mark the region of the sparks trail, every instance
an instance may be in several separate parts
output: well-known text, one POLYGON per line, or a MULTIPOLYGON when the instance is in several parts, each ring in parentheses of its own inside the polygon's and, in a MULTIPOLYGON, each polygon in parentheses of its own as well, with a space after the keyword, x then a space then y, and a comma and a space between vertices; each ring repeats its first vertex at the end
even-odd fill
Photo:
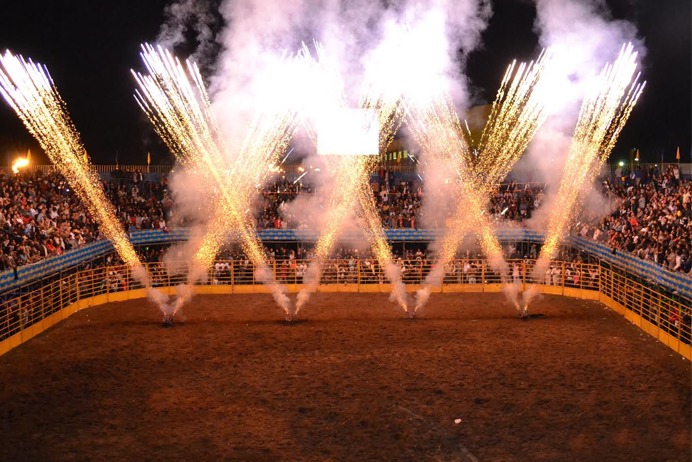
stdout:
POLYGON ((371 158, 364 156, 338 156, 327 161, 337 173, 334 182, 335 187, 330 196, 326 224, 319 237, 315 249, 315 259, 310 265, 305 276, 306 285, 298 294, 294 316, 299 312, 318 287, 324 267, 324 263, 332 253, 340 233, 354 209, 359 217, 358 222, 364 232, 381 268, 385 271, 385 275, 393 285, 392 299, 398 303, 404 311, 408 311, 405 292, 399 267, 394 263, 391 250, 376 209, 368 181, 371 168, 371 158))
POLYGON ((361 213, 360 222, 361 229, 365 230, 366 237, 375 255, 379 265, 392 285, 392 291, 390 299, 398 304, 405 312, 409 313, 408 303, 405 286, 402 280, 401 269, 394 261, 391 248, 387 240, 376 206, 372 192, 369 187, 363 188, 359 188, 357 192, 359 209, 361 213))
MULTIPOLYGON (((399 267, 394 263, 391 249, 384 232, 369 184, 369 176, 372 169, 371 157, 360 155, 352 156, 330 156, 327 161, 331 171, 335 171, 334 187, 329 198, 329 207, 325 226, 318 239, 315 250, 315 259, 310 265, 305 275, 306 286, 298 293, 295 311, 290 318, 297 314, 317 289, 324 269, 324 263, 333 251, 337 239, 351 212, 355 210, 359 226, 365 233, 367 240, 387 278, 392 284, 393 289, 391 297, 404 311, 408 311, 405 291, 399 267)), ((326 64, 320 44, 315 41, 316 59, 312 59, 309 51, 304 45, 301 56, 311 69, 311 78, 319 83, 315 99, 309 101, 305 112, 313 115, 347 107, 341 76, 326 64)), ((383 152, 390 144, 403 119, 401 115, 403 108, 401 98, 390 100, 382 97, 382 93, 374 85, 370 85, 358 104, 361 109, 376 111, 379 128, 379 151, 383 152)), ((310 120, 305 128, 312 139, 317 146, 317 133, 311 125, 310 120)))
POLYGON ((439 286, 443 281, 445 268, 453 259, 466 234, 473 232, 478 233, 481 248, 488 258, 491 269, 499 273, 508 298, 519 308, 516 291, 509 288, 510 281, 507 264, 492 225, 484 212, 490 191, 503 180, 523 153, 532 137, 546 118, 545 106, 540 84, 542 74, 550 61, 550 53, 542 53, 536 62, 517 64, 513 62, 508 68, 498 91, 487 123, 481 136, 477 160, 473 155, 465 138, 463 128, 453 107, 444 97, 438 97, 427 107, 412 105, 407 109, 413 120, 410 125, 417 141, 422 146, 427 157, 433 162, 451 166, 454 173, 454 194, 458 204, 441 242, 437 260, 426 278, 424 287, 417 294, 416 310, 425 305, 430 295, 431 288, 439 286))
POLYGON ((90 167, 87 153, 81 142, 79 134, 70 118, 65 104, 60 96, 46 67, 38 63, 14 55, 8 50, 0 59, 0 91, 5 99, 17 114, 33 137, 37 140, 55 166, 65 178, 81 201, 86 205, 90 213, 99 223, 101 233, 111 241, 117 253, 130 268, 134 277, 147 288, 150 297, 164 312, 165 300, 164 295, 152 288, 145 270, 121 223, 117 220, 114 208, 107 199, 101 187, 100 178, 90 167))
MULTIPOLYGON (((608 63, 588 90, 582 103, 556 199, 556 204, 549 219, 548 228, 545 240, 532 274, 534 280, 539 280, 550 264, 550 260, 556 256, 559 244, 581 207, 586 188, 593 183, 598 172, 611 153, 619 135, 625 125, 645 86, 645 82, 639 82, 637 71, 637 54, 634 50, 632 43, 624 44, 614 64, 608 63)), ((534 285, 524 294, 523 314, 525 314, 529 304, 538 291, 538 287, 534 285)))
MULTIPOLYGON (((470 151, 465 138, 461 136, 459 120, 452 104, 443 97, 439 97, 432 100, 428 106, 424 107, 412 104, 406 108, 409 119, 409 125, 415 139, 422 148, 428 162, 434 165, 449 165, 452 172, 453 180, 451 194, 454 201, 458 203, 469 200, 478 199, 472 190, 470 196, 463 196, 467 185, 470 151)), ((426 277, 426 285, 418 291, 414 312, 426 303, 429 297, 431 286, 438 286, 444 278, 445 267, 453 258, 456 251, 456 245, 451 238, 447 238, 442 243, 437 260, 426 277)), ((461 225, 472 225, 460 220, 456 232, 460 234, 461 225)))
POLYGON ((132 71, 139 87, 134 96, 159 135, 180 162, 189 169, 206 172, 198 177, 220 211, 211 220, 208 230, 193 257, 186 287, 179 287, 178 298, 173 308, 174 315, 192 295, 192 285, 203 277, 211 266, 220 248, 231 239, 237 239, 254 266, 256 279, 269 286, 276 301, 286 313, 290 313, 289 302, 284 288, 275 281, 248 211, 256 194, 257 185, 263 184, 271 173, 271 167, 285 152, 295 127, 296 111, 289 107, 277 107, 271 112, 259 113, 251 124, 239 153, 229 163, 225 155, 228 151, 219 132, 199 70, 194 63, 187 61, 185 66, 167 50, 143 44, 141 56, 148 71, 146 75, 132 71), (233 192, 229 191, 228 182, 234 185, 233 192))
MULTIPOLYGON (((381 268, 392 285, 390 300, 396 302, 403 310, 411 315, 406 294, 405 286, 402 279, 401 269, 394 261, 391 247, 386 237, 369 183, 369 176, 366 176, 358 189, 358 203, 361 216, 360 224, 381 268)), ((364 94, 360 103, 361 107, 376 111, 380 128, 379 137, 379 153, 386 152, 404 119, 403 115, 404 109, 402 95, 388 98, 384 95, 384 91, 373 84, 364 94)), ((368 173, 373 168, 367 168, 368 173)))
POLYGON ((325 262, 332 253, 341 230, 355 207, 357 203, 357 190, 367 173, 368 159, 362 156, 354 157, 339 156, 329 158, 328 164, 336 173, 333 189, 328 201, 328 210, 324 228, 321 232, 315 247, 315 258, 310 264, 305 275, 305 287, 298 293, 294 316, 298 313, 309 299, 311 294, 317 290, 322 274, 325 262))
POLYGON ((329 201, 330 206, 327 216, 326 225, 319 238, 315 250, 315 259, 311 264, 306 274, 306 285, 298 295, 295 315, 302 308, 316 290, 324 268, 324 263, 333 251, 341 230, 354 210, 359 226, 363 231, 378 262, 388 280, 392 283, 393 289, 391 297, 404 311, 408 311, 405 290, 401 277, 400 269, 394 262, 391 250, 381 223, 368 182, 372 164, 371 158, 364 156, 352 157, 337 157, 329 162, 337 173, 334 183, 339 186, 332 192, 329 201))

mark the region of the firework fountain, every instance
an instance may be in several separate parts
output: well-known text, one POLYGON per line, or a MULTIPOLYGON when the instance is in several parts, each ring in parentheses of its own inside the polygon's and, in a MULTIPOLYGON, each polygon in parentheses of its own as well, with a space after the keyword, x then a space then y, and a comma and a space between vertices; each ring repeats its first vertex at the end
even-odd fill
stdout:
POLYGON ((106 197, 97 174, 91 169, 86 151, 81 142, 79 134, 68 114, 65 103, 60 96, 46 67, 7 51, 0 58, 0 92, 44 150, 60 173, 65 177, 68 183, 99 224, 101 233, 111 241, 117 253, 129 267, 137 281, 146 287, 148 295, 165 314, 166 301, 164 295, 151 287, 146 271, 135 251, 122 225, 115 216, 115 210, 106 197))
MULTIPOLYGON (((517 289, 510 287, 509 270, 491 222, 484 213, 489 194, 510 171, 545 118, 546 91, 542 91, 543 76, 550 63, 549 54, 543 54, 535 63, 510 65, 501 84, 476 153, 470 149, 454 107, 442 93, 421 104, 401 93, 393 98, 369 86, 356 107, 374 116, 380 131, 377 150, 385 151, 406 114, 409 128, 431 164, 452 166, 452 198, 457 205, 440 244, 437 260, 417 294, 415 307, 409 309, 399 267, 395 264, 368 183, 373 158, 357 152, 325 158, 328 168, 335 173, 334 188, 328 202, 326 224, 316 244, 316 257, 306 272, 305 283, 293 310, 283 287, 276 282, 252 223, 251 206, 259 186, 265 183, 279 159, 283 158, 301 116, 313 141, 319 146, 319 132, 314 126, 317 120, 349 106, 341 77, 323 62, 320 45, 315 42, 316 60, 305 47, 288 62, 297 66, 302 89, 269 110, 257 111, 238 153, 231 157, 221 136, 198 68, 191 62, 182 63, 163 48, 143 45, 141 56, 148 73, 132 72, 138 85, 135 97, 157 132, 185 168, 205 172, 199 179, 205 192, 218 209, 194 255, 186 285, 179 287, 177 300, 169 306, 162 295, 151 288, 146 273, 91 168, 80 138, 45 67, 7 52, 0 58, 0 91, 99 223, 103 232, 170 322, 192 293, 192 286, 205 275, 222 245, 231 240, 238 240, 254 266, 256 278, 267 285, 289 320, 294 318, 318 286, 324 266, 350 213, 355 210, 357 220, 393 288, 392 298, 411 316, 427 302, 432 288, 441 285, 445 269, 468 233, 476 233, 492 270, 498 272, 506 293, 523 316, 538 289, 534 286, 524 293, 523 307, 519 306, 517 289), (232 194, 225 185, 234 184, 232 194)), ((635 76, 637 54, 629 43, 623 47, 615 63, 605 67, 583 101, 557 197, 558 202, 550 218, 546 240, 534 270, 534 280, 546 270, 579 205, 585 189, 611 151, 645 85, 635 76)))
POLYGON ((429 161, 451 165, 455 176, 453 183, 456 187, 453 192, 457 207, 441 241, 436 263, 426 277, 424 287, 417 292, 415 311, 424 306, 430 296, 431 288, 438 286, 442 283, 446 266, 452 261, 465 235, 471 232, 479 233, 481 248, 488 258, 491 269, 499 273, 505 293, 518 310, 517 288, 510 284, 509 269, 491 223, 484 212, 490 192, 503 180, 523 153, 532 137, 545 119, 544 93, 541 86, 541 78, 550 62, 550 53, 543 53, 535 63, 513 63, 508 67, 493 105, 489 119, 482 134, 477 157, 473 155, 465 139, 461 124, 452 105, 441 96, 425 109, 414 105, 409 109, 412 131, 429 161))
MULTIPOLYGON (((393 259, 391 248, 384 232, 369 184, 369 176, 373 166, 372 157, 359 152, 354 152, 336 156, 328 156, 326 162, 330 170, 336 172, 334 180, 334 188, 328 200, 329 207, 324 228, 318 239, 315 250, 315 258, 308 268, 305 276, 306 286, 298 293, 294 315, 298 313, 317 289, 324 269, 324 263, 333 251, 338 237, 352 210, 356 210, 359 227, 363 230, 379 264, 392 286, 391 300, 396 302, 404 311, 408 312, 405 288, 402 279, 400 269, 393 259)), ((305 112, 312 115, 313 119, 328 113, 345 109, 347 103, 340 76, 326 65, 319 43, 315 42, 317 58, 312 61, 313 77, 327 85, 315 85, 323 91, 315 92, 315 106, 305 108, 305 112)), ((379 129, 376 149, 381 153, 389 146, 402 121, 401 113, 402 105, 399 99, 389 102, 379 96, 374 86, 369 86, 359 103, 362 113, 374 112, 377 125, 379 129)), ((319 133, 316 132, 308 120, 308 133, 319 149, 319 133)), ((309 58, 309 52, 303 47, 303 56, 309 58)))
POLYGON ((268 178, 273 164, 285 151, 295 128, 296 113, 290 108, 276 107, 273 112, 257 115, 238 154, 230 163, 225 160, 228 150, 219 133, 202 78, 196 65, 188 60, 185 66, 167 50, 143 44, 141 56, 149 73, 145 75, 132 71, 139 88, 135 96, 137 101, 152 123, 157 132, 181 163, 189 169, 206 172, 198 178, 205 183, 203 187, 221 211, 212 217, 208 230, 193 257, 187 284, 179 287, 177 300, 168 310, 173 317, 192 295, 192 285, 204 276, 222 245, 232 238, 239 240, 243 249, 253 263, 257 280, 268 285, 276 301, 286 314, 290 316, 290 304, 284 288, 275 281, 258 237, 252 225, 252 216, 248 213, 257 190, 268 178), (228 184, 234 184, 233 191, 229 190, 228 184))
MULTIPOLYGON (((394 262, 391 248, 385 234, 371 189, 369 188, 358 188, 358 199, 362 216, 361 226, 366 232, 366 236, 381 268, 392 286, 390 301, 396 302, 411 318, 414 314, 409 307, 400 267, 394 262)), ((386 152, 400 126, 404 119, 404 109, 402 97, 388 98, 382 88, 378 90, 378 86, 373 83, 367 89, 360 105, 367 109, 376 111, 379 125, 379 152, 386 152)))
MULTIPOLYGON (((560 243, 580 209, 585 191, 594 180, 601 167, 612 151, 619 135, 625 125, 645 86, 645 82, 639 82, 639 75, 637 71, 637 53, 629 42, 624 45, 614 63, 606 65, 587 91, 577 121, 557 196, 557 201, 550 216, 545 240, 532 274, 534 281, 538 281, 549 267, 551 259, 555 257, 560 243)), ((529 304, 539 291, 538 287, 534 284, 523 295, 522 315, 526 316, 529 304)))

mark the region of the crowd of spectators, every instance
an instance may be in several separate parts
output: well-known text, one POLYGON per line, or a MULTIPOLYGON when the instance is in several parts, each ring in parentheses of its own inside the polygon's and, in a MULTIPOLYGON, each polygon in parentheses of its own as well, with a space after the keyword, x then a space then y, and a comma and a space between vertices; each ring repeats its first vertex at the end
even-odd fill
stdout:
POLYGON ((580 235, 602 243, 617 251, 630 253, 641 259, 658 263, 671 271, 692 274, 692 181, 682 179, 677 166, 671 166, 661 173, 653 166, 622 176, 617 176, 612 180, 604 181, 604 193, 614 201, 615 210, 605 217, 596 217, 579 224, 576 230, 580 235))
POLYGON ((521 222, 532 218, 532 213, 541 206, 545 199, 545 183, 520 184, 515 181, 510 183, 500 185, 500 187, 494 189, 490 198, 489 207, 489 213, 497 219, 504 219, 521 222))
POLYGON ((282 229, 288 227, 288 222, 281 212, 281 208, 283 204, 291 202, 297 197, 299 193, 312 193, 311 188, 298 181, 289 181, 285 177, 267 186, 260 192, 260 200, 257 209, 256 224, 258 229, 266 229, 271 228, 282 229))
MULTIPOLYGON (((617 206, 610 215, 581 222, 574 231, 580 235, 603 243, 617 250, 630 252, 642 259, 657 262, 670 270, 692 274, 692 183, 682 179, 677 166, 660 173, 652 167, 604 182, 604 191, 617 206)), ((91 217, 89 210, 59 174, 35 171, 16 174, 0 173, 0 271, 35 262, 64 252, 101 238, 99 227, 91 217)), ((169 191, 166 176, 151 182, 140 172, 129 172, 114 176, 102 182, 106 194, 125 230, 166 229, 175 209, 174 200, 169 191)), ((385 228, 417 228, 426 192, 422 182, 378 172, 371 176, 373 199, 385 228)), ((544 201, 545 184, 526 185, 514 182, 501 185, 492 192, 486 211, 496 219, 520 221, 528 220, 544 201)), ((294 227, 282 217, 282 205, 294 201, 299 194, 312 194, 314 190, 300 182, 281 179, 265 187, 259 194, 255 215, 257 227, 261 229, 294 227)), ((270 258, 278 260, 310 260, 310 250, 279 247, 266 250, 270 258)), ((352 255, 343 250, 336 258, 350 259, 354 258, 369 259, 372 255, 352 255)), ((142 255, 145 261, 154 261, 160 258, 160 249, 142 255)), ((398 255, 404 260, 426 259, 424 255, 398 255)), ((245 258, 237 251, 229 250, 224 258, 245 258)))
POLYGON ((408 181, 403 179, 397 180, 392 176, 381 173, 372 177, 371 186, 376 206, 379 212, 384 228, 410 228, 415 229, 423 201, 424 194, 422 184, 416 181, 408 181))
MULTIPOLYGON (((372 175, 370 182, 374 202, 380 217, 383 227, 391 229, 413 229, 420 228, 422 207, 425 196, 425 192, 422 181, 398 178, 387 173, 380 172, 372 175)), ((486 210, 496 219, 523 222, 531 218, 532 212, 544 202, 545 183, 522 184, 513 182, 501 185, 493 190, 486 210)), ((283 179, 270 185, 262 191, 256 222, 259 229, 276 228, 306 228, 304 220, 296 219, 295 214, 287 219, 281 205, 293 200, 301 193, 309 194, 314 191, 308 186, 283 179)), ((448 210, 450 217, 453 210, 448 210)))
MULTIPOLYGON (((15 175, 0 171, 0 271, 11 269, 65 252, 101 238, 98 225, 85 204, 71 188, 63 176, 55 172, 45 173, 35 171, 15 175)), ((103 181, 103 188, 118 217, 126 229, 165 228, 166 210, 171 208, 173 203, 167 193, 165 182, 145 182, 142 173, 134 173, 126 179, 103 181)))

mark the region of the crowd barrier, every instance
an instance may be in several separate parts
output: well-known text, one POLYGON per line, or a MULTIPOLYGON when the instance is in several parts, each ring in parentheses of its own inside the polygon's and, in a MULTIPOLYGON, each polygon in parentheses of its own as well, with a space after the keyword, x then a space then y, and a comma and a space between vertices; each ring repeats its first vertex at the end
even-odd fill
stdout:
MULTIPOLYGON (((538 285, 543 293, 553 294, 601 301, 680 354, 691 359, 690 331, 691 299, 665 293, 657 285, 648 286, 634 279, 627 273, 596 264, 555 261, 544 274, 533 276, 534 260, 509 261, 511 282, 525 291, 532 283, 538 285)), ((81 309, 105 303, 146 297, 145 289, 135 280, 127 266, 114 266, 78 271, 50 282, 23 286, 0 299, 0 355, 24 342, 81 309)), ((327 260, 319 290, 326 292, 388 292, 390 287, 380 266, 372 259, 327 260)), ((218 261, 196 285, 195 292, 223 294, 263 292, 269 291, 256 280, 253 265, 247 261, 218 261)), ((436 291, 447 292, 498 292, 502 290, 500 275, 489 268, 487 261, 480 259, 456 260, 446 267, 443 283, 436 291)), ((187 282, 187 262, 146 265, 153 287, 172 295, 176 286, 187 282)), ((286 260, 271 263, 275 279, 293 293, 302 287, 304 274, 310 262, 286 260)), ((431 267, 422 260, 401 261, 402 276, 408 290, 415 291, 421 287, 431 267)))
POLYGON ((692 299, 692 278, 688 275, 678 272, 672 272, 654 262, 642 260, 629 253, 623 253, 612 249, 604 245, 582 237, 572 237, 572 244, 576 247, 596 256, 600 259, 634 274, 639 277, 660 285, 685 296, 692 299))
MULTIPOLYGON (((641 260, 631 255, 619 252, 613 253, 612 249, 600 243, 581 237, 571 237, 565 243, 595 256, 602 261, 625 269, 643 279, 649 280, 683 296, 692 299, 692 278, 682 273, 673 273, 654 263, 641 260)), ((72 251, 33 264, 20 267, 15 271, 10 270, 0 273, 0 293, 52 275, 113 252, 113 245, 108 241, 102 240, 72 251)), ((190 232, 184 228, 173 228, 169 230, 141 230, 130 233, 130 240, 135 245, 168 244, 187 240, 190 232)), ((319 235, 318 231, 293 229, 265 229, 258 231, 258 237, 264 242, 292 242, 315 243, 319 235)), ((439 229, 405 229, 386 229, 385 233, 388 240, 393 243, 413 243, 430 242, 440 237, 444 231, 439 229)), ((526 242, 539 244, 543 242, 543 234, 527 229, 518 227, 497 229, 496 233, 499 241, 526 242)), ((357 232, 348 232, 339 239, 345 242, 363 242, 363 235, 357 232)))
MULTIPOLYGON (((105 255, 112 253, 114 249, 110 241, 102 240, 87 245, 79 249, 70 251, 58 256, 52 257, 33 264, 20 267, 15 271, 11 270, 0 273, 0 293, 27 283, 44 278, 105 255)), ((135 245, 168 244, 187 240, 189 236, 189 230, 184 228, 172 228, 166 231, 160 230, 140 230, 130 233, 130 240, 135 245)), ((319 233, 311 230, 289 229, 264 229, 258 231, 258 237, 264 242, 296 242, 313 243, 317 241, 319 233)), ((432 229, 385 229, 386 238, 391 242, 429 242, 441 236, 442 230, 432 229)), ((502 240, 533 242, 542 242, 543 236, 539 233, 519 228, 498 229, 498 237, 502 240)), ((346 242, 363 242, 364 236, 357 232, 346 232, 339 240, 346 242)))

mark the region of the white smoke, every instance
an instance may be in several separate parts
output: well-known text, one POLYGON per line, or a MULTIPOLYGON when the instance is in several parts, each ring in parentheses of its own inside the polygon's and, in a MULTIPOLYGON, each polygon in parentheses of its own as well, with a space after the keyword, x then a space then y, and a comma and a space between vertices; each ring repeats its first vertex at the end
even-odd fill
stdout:
POLYGON ((310 1, 255 0, 242 2, 228 0, 221 5, 221 13, 228 25, 220 35, 222 50, 215 75, 211 79, 211 95, 227 140, 241 139, 247 125, 248 115, 261 108, 284 103, 285 99, 307 92, 314 92, 314 88, 307 87, 305 75, 287 68, 285 56, 295 53, 304 42, 310 47, 313 40, 321 42, 323 57, 339 76, 349 104, 356 104, 365 87, 394 88, 416 92, 442 85, 455 93, 461 78, 459 61, 476 46, 490 14, 489 2, 485 0, 443 1, 423 2, 414 0, 386 1, 359 0, 347 1, 332 0, 310 1))
POLYGON ((399 8, 387 11, 382 20, 380 41, 364 54, 364 69, 366 80, 382 90, 386 98, 393 99, 403 95, 416 104, 425 104, 438 94, 449 94, 462 105, 466 99, 465 78, 463 74, 463 65, 467 55, 478 46, 483 31, 491 14, 490 3, 485 0, 446 1, 442 0, 426 2, 412 0, 399 3, 399 8))
MULTIPOLYGON (((188 279, 193 282, 206 279, 206 271, 202 268, 188 268, 187 262, 192 262, 194 255, 200 247, 205 235, 208 231, 206 225, 209 218, 218 212, 214 207, 217 196, 214 191, 207 190, 207 182, 200 181, 199 172, 192 171, 182 168, 176 168, 169 178, 169 186, 173 196, 175 205, 171 221, 171 225, 186 226, 189 230, 189 236, 187 240, 173 245, 167 249, 163 259, 166 271, 172 275, 182 274, 186 271, 190 272, 188 279)), ((192 296, 192 291, 188 290, 183 297, 178 297, 181 305, 192 296)), ((179 294, 184 289, 179 289, 179 294)))
POLYGON ((148 299, 154 303, 164 316, 164 317, 171 312, 171 307, 168 303, 168 296, 153 286, 145 267, 142 265, 138 265, 132 268, 132 275, 135 280, 145 287, 148 299))
MULTIPOLYGON (((194 30, 201 54, 217 41, 221 50, 209 80, 211 102, 231 161, 238 153, 255 115, 259 112, 297 106, 304 110, 307 103, 324 105, 326 101, 340 101, 342 90, 346 105, 356 105, 364 91, 376 91, 380 96, 396 98, 405 94, 416 99, 429 100, 431 91, 443 91, 452 96, 457 104, 465 105, 466 93, 462 67, 466 57, 478 44, 491 13, 489 0, 435 0, 428 2, 417 0, 301 0, 293 1, 277 0, 223 1, 218 10, 226 26, 215 38, 210 2, 201 3, 191 0, 179 0, 167 9, 167 21, 160 38, 167 46, 181 44, 194 30), (285 59, 300 49, 305 43, 312 56, 322 59, 332 80, 316 82, 303 63, 285 59), (326 83, 333 94, 319 92, 326 83), (319 52, 313 40, 320 42, 319 52)), ((197 222, 214 213, 199 204, 213 202, 199 196, 210 192, 200 191, 193 179, 179 176, 170 185, 181 201, 177 214, 197 222)), ((287 206, 285 212, 312 225, 322 222, 329 208, 299 203, 303 208, 287 206), (299 216, 308 209, 308 217, 299 216)), ((397 286, 396 298, 401 304, 404 297, 402 287, 397 286)), ((282 293, 274 292, 278 302, 284 304, 282 293)), ((319 192, 328 192, 328 187, 320 187, 319 192)), ((351 227, 354 220, 348 219, 346 227, 351 227)), ((431 185, 435 186, 435 178, 430 177, 431 185)))
POLYGON ((189 45, 188 36, 194 36, 195 42, 194 46, 195 50, 190 57, 201 66, 207 66, 213 59, 213 53, 215 46, 215 35, 214 28, 217 22, 217 17, 214 10, 215 2, 208 0, 178 0, 164 8, 165 22, 161 29, 157 38, 157 43, 168 49, 174 49, 180 45, 189 45))
POLYGON ((644 56, 644 46, 637 36, 636 26, 626 21, 613 20, 603 0, 536 0, 537 17, 535 27, 541 46, 553 49, 555 62, 545 77, 550 83, 548 87, 549 115, 548 119, 535 136, 522 163, 536 169, 539 178, 552 179, 551 192, 556 194, 569 148, 581 103, 586 90, 607 62, 613 62, 624 43, 631 42, 638 48, 640 59, 644 56))
POLYGON ((174 206, 172 214, 172 219, 176 225, 187 223, 203 223, 216 212, 214 205, 218 196, 216 192, 207 188, 208 182, 204 181, 200 181, 200 175, 206 172, 193 171, 183 168, 175 168, 168 178, 170 190, 173 198, 174 206))
MULTIPOLYGON (((580 104, 586 89, 597 76, 606 63, 613 62, 624 43, 632 42, 639 51, 639 59, 643 58, 645 51, 643 45, 638 39, 635 25, 625 21, 613 20, 603 1, 561 0, 536 0, 537 13, 536 28, 542 46, 552 48, 557 60, 550 73, 550 94, 549 119, 538 132, 528 152, 527 161, 542 173, 543 178, 562 178, 564 165, 568 155, 572 133, 577 120, 580 104)), ((534 227, 543 226, 553 211, 554 200, 549 196, 541 209, 534 216, 534 227)), ((523 295, 523 309, 525 315, 529 305, 539 292, 537 286, 531 286, 523 295)), ((540 258, 533 272, 534 279, 539 279, 550 266, 548 258, 540 258)), ((593 201, 597 196, 590 192, 594 185, 585 185, 586 190, 580 192, 580 197, 593 201)), ((551 195, 559 193, 559 182, 555 179, 549 190, 551 195)))
MULTIPOLYGON (((390 22, 387 27, 392 30, 373 55, 373 61, 384 63, 372 73, 384 77, 383 87, 398 89, 413 105, 426 105, 441 95, 448 95, 452 97, 457 108, 466 108, 468 104, 467 80, 463 73, 463 66, 467 56, 479 45, 481 33, 486 27, 491 14, 489 2, 480 1, 452 2, 438 1, 431 4, 420 2, 412 2, 402 18, 390 22), (384 72, 387 67, 393 68, 400 62, 415 62, 403 72, 390 76, 384 72)), ((425 182, 426 198, 422 212, 424 226, 442 226, 450 210, 452 196, 450 186, 456 179, 446 166, 438 165, 433 162, 426 164, 424 157, 421 167, 425 182)))

